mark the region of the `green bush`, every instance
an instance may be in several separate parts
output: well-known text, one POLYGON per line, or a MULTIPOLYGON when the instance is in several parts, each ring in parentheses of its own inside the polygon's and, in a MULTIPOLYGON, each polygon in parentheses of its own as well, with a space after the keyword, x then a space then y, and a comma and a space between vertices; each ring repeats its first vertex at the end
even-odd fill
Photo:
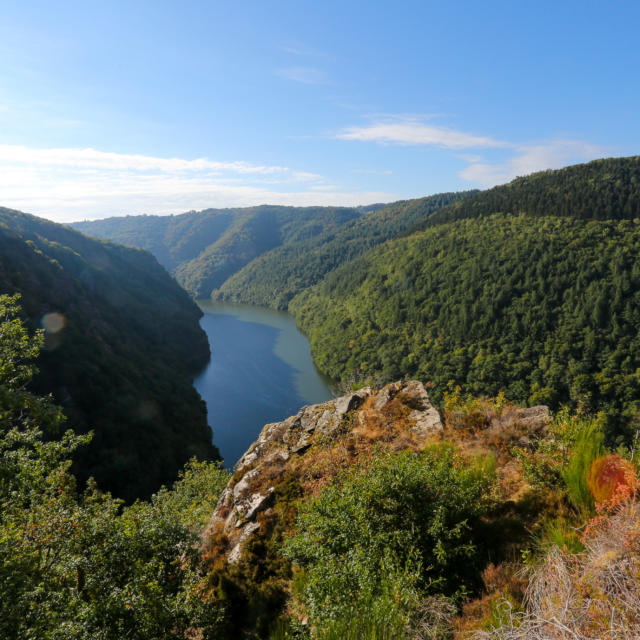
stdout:
POLYGON ((284 553, 305 570, 304 579, 297 582, 297 597, 304 605, 321 638, 323 630, 340 629, 346 633, 352 622, 362 616, 387 621, 395 628, 409 622, 410 615, 424 595, 430 593, 460 595, 476 587, 480 560, 472 525, 488 510, 494 482, 493 462, 482 458, 466 464, 450 446, 430 447, 422 453, 406 452, 395 455, 379 451, 367 465, 347 472, 312 501, 301 505, 297 522, 298 530, 285 544, 284 553))
POLYGON ((62 413, 49 400, 29 393, 25 388, 34 370, 28 361, 36 356, 42 337, 31 338, 17 318, 17 299, 0 296, 0 637, 10 640, 121 640, 182 640, 196 628, 202 639, 216 638, 223 621, 221 608, 205 601, 197 533, 204 511, 210 509, 227 475, 217 465, 192 462, 172 490, 163 490, 150 502, 138 502, 126 508, 123 502, 99 491, 92 481, 86 491, 78 496, 75 479, 69 471, 74 450, 90 441, 90 436, 75 436, 70 430, 57 441, 49 442, 43 438, 43 429, 59 428, 63 421, 62 413), (195 495, 205 487, 210 492, 202 499, 195 495))

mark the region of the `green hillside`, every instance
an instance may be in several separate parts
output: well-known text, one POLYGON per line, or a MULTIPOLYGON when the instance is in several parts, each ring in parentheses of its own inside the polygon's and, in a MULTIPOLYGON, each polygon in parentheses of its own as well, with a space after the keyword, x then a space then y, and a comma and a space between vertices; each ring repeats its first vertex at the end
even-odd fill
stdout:
POLYGON ((596 160, 588 163, 570 166, 561 170, 549 170, 518 178, 507 184, 481 192, 473 198, 455 203, 439 211, 413 228, 413 232, 444 222, 489 215, 500 212, 513 214, 524 213, 531 216, 541 216, 554 215, 589 220, 593 219, 604 220, 631 219, 640 217, 640 156, 625 158, 613 158, 596 160))
POLYGON ((380 206, 351 208, 337 207, 291 207, 266 205, 257 207, 219 210, 213 209, 173 216, 132 216, 74 223, 73 227, 87 234, 131 246, 147 249, 172 273, 183 287, 196 298, 206 298, 228 278, 255 258, 274 248, 290 242, 299 242, 331 230, 380 206))
POLYGON ((396 202, 366 215, 346 222, 340 226, 298 241, 285 244, 258 257, 229 278, 213 296, 218 299, 273 307, 283 310, 287 308, 289 302, 297 293, 321 280, 327 273, 389 239, 397 236, 441 207, 458 200, 474 192, 445 193, 414 200, 396 202))
POLYGON ((173 480, 186 460, 195 455, 205 459, 216 455, 206 417, 206 408, 191 384, 193 373, 207 362, 209 352, 206 336, 197 324, 201 311, 149 253, 91 239, 71 229, 16 211, 0 208, 0 293, 20 293, 23 310, 30 327, 46 326, 45 348, 37 362, 40 372, 33 389, 39 393, 52 393, 76 431, 96 431, 90 447, 76 459, 76 470, 83 479, 92 474, 102 487, 128 499, 148 495, 162 484, 173 480))
POLYGON ((437 400, 450 381, 475 394, 495 394, 502 390, 515 402, 560 404, 568 402, 580 408, 632 412, 640 408, 640 265, 640 226, 634 218, 640 209, 640 162, 638 158, 603 161, 535 175, 455 203, 429 219, 442 223, 384 245, 330 273, 324 281, 295 297, 289 308, 310 338, 314 357, 322 371, 343 381, 386 380, 407 376, 435 382, 437 400), (516 212, 531 211, 531 215, 487 214, 491 195, 509 193, 511 206, 502 208, 516 212), (562 190, 577 207, 541 215, 543 198, 550 184, 549 203, 565 200, 562 190), (468 219, 445 222, 460 216, 468 219))

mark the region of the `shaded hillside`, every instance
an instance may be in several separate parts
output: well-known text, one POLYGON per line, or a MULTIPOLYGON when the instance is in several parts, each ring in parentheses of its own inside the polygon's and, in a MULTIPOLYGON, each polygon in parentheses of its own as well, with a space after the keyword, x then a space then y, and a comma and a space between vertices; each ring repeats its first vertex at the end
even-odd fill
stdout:
POLYGON ((258 257, 230 277, 213 296, 217 299, 267 306, 285 310, 289 302, 297 293, 321 280, 327 273, 389 239, 397 236, 441 207, 476 192, 460 192, 439 194, 419 199, 393 203, 359 218, 348 221, 340 226, 298 241, 291 241, 258 257))
POLYGON ((211 209, 174 216, 132 216, 89 222, 73 223, 74 227, 86 234, 150 250, 166 268, 175 274, 179 283, 196 298, 206 298, 230 276, 258 256, 282 244, 301 241, 333 229, 379 206, 351 208, 331 207, 290 207, 265 205, 257 207, 219 210, 211 209))
POLYGON ((191 384, 193 373, 207 362, 209 354, 207 339, 197 322, 202 313, 150 254, 85 237, 77 231, 16 211, 0 208, 0 293, 21 293, 21 304, 31 327, 46 327, 45 348, 37 363, 40 370, 34 390, 52 393, 77 431, 95 430, 90 448, 77 459, 76 470, 83 479, 92 474, 102 487, 128 499, 149 494, 161 485, 174 479, 180 467, 193 455, 207 459, 215 455, 206 418, 206 407, 191 384))
POLYGON ((552 215, 589 220, 593 219, 604 220, 631 219, 640 217, 640 155, 635 157, 602 159, 557 170, 549 170, 518 178, 507 184, 481 192, 472 198, 454 204, 439 211, 411 230, 416 231, 444 222, 490 215, 494 213, 525 214, 538 217, 552 215))

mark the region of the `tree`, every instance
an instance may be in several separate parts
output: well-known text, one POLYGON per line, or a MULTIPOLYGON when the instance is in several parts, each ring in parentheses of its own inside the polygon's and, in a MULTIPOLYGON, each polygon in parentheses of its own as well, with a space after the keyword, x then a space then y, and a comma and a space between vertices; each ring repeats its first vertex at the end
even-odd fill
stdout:
POLYGON ((43 341, 40 332, 30 337, 19 318, 18 296, 0 296, 0 636, 7 639, 60 640, 160 639, 183 638, 188 630, 198 628, 202 638, 214 638, 222 622, 222 610, 206 600, 196 531, 205 512, 226 483, 227 475, 217 464, 192 462, 172 490, 164 489, 151 500, 124 507, 123 502, 101 492, 92 480, 80 495, 70 468, 72 451, 89 442, 91 435, 78 436, 69 431, 56 440, 45 440, 42 431, 56 431, 65 419, 50 399, 33 396, 26 387, 34 371, 33 362, 43 341), (194 502, 193 487, 207 487, 205 498, 194 502))

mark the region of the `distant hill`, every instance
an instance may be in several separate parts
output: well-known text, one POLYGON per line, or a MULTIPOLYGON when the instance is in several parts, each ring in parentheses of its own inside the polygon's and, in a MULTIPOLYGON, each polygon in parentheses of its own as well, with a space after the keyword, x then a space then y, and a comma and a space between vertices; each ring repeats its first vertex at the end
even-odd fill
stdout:
POLYGON ((110 218, 104 220, 73 223, 72 227, 89 235, 149 250, 176 278, 180 284, 196 298, 207 298, 233 274, 257 257, 274 248, 287 243, 301 241, 336 228, 345 223, 381 206, 351 208, 339 207, 290 207, 265 205, 256 207, 233 209, 211 209, 172 216, 133 216, 110 218))
POLYGON ((76 230, 16 211, 0 208, 0 293, 22 293, 21 304, 31 327, 47 326, 45 349, 37 363, 40 370, 35 391, 52 393, 77 431, 95 430, 92 446, 77 459, 76 469, 81 477, 95 476, 100 486, 128 499, 148 495, 162 484, 172 481, 186 460, 195 455, 201 458, 216 457, 204 404, 192 386, 192 375, 209 360, 208 340, 198 324, 201 311, 149 253, 85 237, 76 230))
POLYGON ((583 220, 612 220, 640 218, 640 155, 635 157, 602 159, 557 170, 549 170, 518 178, 509 183, 479 193, 473 198, 455 203, 438 211, 412 228, 411 233, 440 223, 501 213, 512 214, 523 213, 530 216, 546 216, 551 215, 576 218, 583 220))
POLYGON ((342 381, 391 380, 405 375, 436 383, 436 401, 450 382, 474 394, 495 394, 503 390, 512 401, 534 404, 547 403, 554 407, 566 403, 589 410, 601 409, 630 416, 640 408, 640 158, 605 160, 530 176, 462 200, 435 212, 418 230, 383 245, 331 272, 324 280, 293 298, 289 308, 311 340, 313 356, 321 371, 342 381))
POLYGON ((274 307, 284 311, 293 297, 304 289, 315 284, 335 268, 354 259, 376 246, 401 234, 445 205, 459 201, 476 191, 438 194, 424 198, 393 203, 315 235, 289 242, 261 255, 231 276, 214 294, 215 298, 232 301, 274 307))

